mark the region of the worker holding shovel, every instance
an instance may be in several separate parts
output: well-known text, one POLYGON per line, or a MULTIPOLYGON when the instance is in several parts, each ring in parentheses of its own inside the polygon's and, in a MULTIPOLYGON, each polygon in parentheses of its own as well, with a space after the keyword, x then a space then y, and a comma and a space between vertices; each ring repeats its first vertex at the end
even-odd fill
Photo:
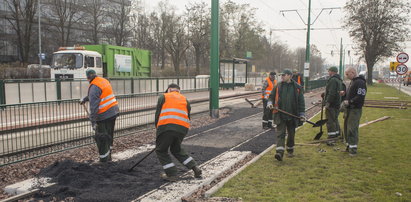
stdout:
POLYGON ((275 86, 274 87, 269 97, 267 105, 268 108, 273 109, 273 120, 277 127, 277 141, 275 158, 279 161, 282 161, 285 149, 287 150, 288 157, 293 157, 295 141, 294 143, 295 132, 296 126, 302 125, 302 122, 306 121, 305 116, 305 103, 303 93, 303 88, 297 83, 291 79, 292 75, 292 71, 285 69, 281 75, 282 81, 275 86), (285 147, 285 142, 286 132, 288 135, 286 148, 285 147))
MULTIPOLYGON (((340 91, 342 91, 342 80, 338 72, 337 67, 333 66, 328 69, 328 72, 330 77, 327 82, 326 89, 325 93, 321 94, 324 99, 324 102, 326 119, 328 119, 327 124, 328 139, 333 139, 334 139, 340 135, 340 127, 338 119, 340 105, 342 101, 341 98, 340 91)), ((327 141, 327 145, 332 146, 335 144, 334 140, 327 141)))
POLYGON ((101 77, 97 76, 95 70, 90 69, 85 72, 90 85, 89 86, 88 95, 80 100, 80 104, 83 105, 89 100, 90 111, 89 118, 92 124, 93 129, 95 132, 94 138, 96 142, 99 154, 99 158, 100 162, 104 162, 111 161, 111 151, 113 143, 114 130, 115 124, 116 119, 119 113, 118 102, 117 102, 110 83, 109 81, 101 77))
POLYGON ((184 151, 181 147, 182 142, 190 127, 190 112, 191 108, 187 98, 180 93, 180 87, 176 84, 170 84, 164 94, 159 97, 157 105, 157 109, 155 115, 155 122, 157 130, 156 139, 156 147, 155 151, 165 173, 161 174, 162 178, 168 181, 178 181, 176 165, 173 162, 168 152, 170 150, 173 156, 176 157, 186 168, 194 170, 194 178, 201 178, 202 172, 196 164, 195 160, 184 151))

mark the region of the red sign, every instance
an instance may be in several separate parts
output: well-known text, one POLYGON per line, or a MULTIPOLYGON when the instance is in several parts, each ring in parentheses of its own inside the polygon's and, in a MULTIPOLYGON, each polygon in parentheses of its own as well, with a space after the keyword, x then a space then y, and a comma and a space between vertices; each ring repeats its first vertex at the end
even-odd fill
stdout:
POLYGON ((407 53, 403 52, 402 52, 398 54, 396 58, 397 60, 397 62, 402 63, 406 63, 409 59, 409 57, 407 53))
POLYGON ((399 75, 403 75, 408 71, 408 67, 404 64, 402 63, 398 65, 397 65, 396 69, 396 73, 399 75))

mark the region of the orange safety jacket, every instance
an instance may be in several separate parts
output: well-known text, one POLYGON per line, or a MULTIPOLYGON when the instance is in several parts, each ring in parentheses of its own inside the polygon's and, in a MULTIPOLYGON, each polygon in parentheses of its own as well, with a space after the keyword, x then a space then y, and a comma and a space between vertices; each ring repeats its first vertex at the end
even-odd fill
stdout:
POLYGON ((301 76, 299 74, 297 78, 297 83, 301 85, 301 76))
POLYGON ((118 103, 115 97, 111 86, 109 81, 108 80, 101 77, 95 77, 92 81, 89 86, 90 89, 91 85, 94 85, 100 88, 102 92, 100 96, 100 101, 98 110, 98 114, 102 114, 103 113, 112 107, 119 104, 118 103))
POLYGON ((157 127, 168 124, 176 124, 188 128, 190 127, 190 123, 188 115, 187 105, 187 101, 185 97, 178 92, 171 92, 169 93, 165 93, 164 95, 165 101, 162 107, 157 125, 157 127))
POLYGON ((270 79, 271 78, 267 77, 266 80, 268 84, 267 88, 265 90, 264 95, 262 95, 262 99, 263 98, 269 99, 267 98, 270 96, 272 89, 273 91, 273 86, 276 85, 277 85, 277 80, 274 80, 274 85, 273 83, 270 79))

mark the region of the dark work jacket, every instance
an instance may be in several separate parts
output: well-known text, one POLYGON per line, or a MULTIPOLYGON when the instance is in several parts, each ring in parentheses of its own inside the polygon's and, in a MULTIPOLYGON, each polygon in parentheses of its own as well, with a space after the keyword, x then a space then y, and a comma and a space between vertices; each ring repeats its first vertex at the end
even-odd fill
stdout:
MULTIPOLYGON (((305 104, 303 92, 303 87, 294 81, 290 80, 293 82, 288 83, 282 82, 275 86, 274 87, 269 97, 269 104, 274 104, 274 102, 276 95, 277 86, 279 90, 279 98, 278 105, 280 109, 293 114, 299 116, 305 115, 305 104)), ((293 119, 297 121, 299 120, 280 112, 274 113, 274 120, 278 120, 279 117, 282 120, 291 120, 293 119)))
POLYGON ((347 93, 346 100, 348 100, 349 104, 348 108, 362 108, 365 98, 367 90, 366 81, 364 77, 363 76, 359 76, 359 77, 354 78, 350 83, 347 93))
POLYGON ((325 103, 329 103, 329 106, 332 108, 339 108, 341 103, 341 97, 339 93, 339 91, 341 91, 343 90, 342 83, 342 79, 341 79, 339 74, 336 74, 334 75, 328 79, 326 87, 325 98, 325 103))
MULTIPOLYGON (((186 135, 188 131, 188 128, 185 127, 177 124, 165 124, 167 125, 162 125, 157 128, 157 136, 166 131, 172 131, 177 132, 183 135, 186 135)), ((156 127, 159 120, 159 118, 164 102, 165 104, 165 97, 163 94, 159 96, 158 100, 157 107, 155 115, 155 125, 156 127)), ((187 105, 188 117, 190 120, 190 114, 191 108, 190 104, 187 99, 187 105)))

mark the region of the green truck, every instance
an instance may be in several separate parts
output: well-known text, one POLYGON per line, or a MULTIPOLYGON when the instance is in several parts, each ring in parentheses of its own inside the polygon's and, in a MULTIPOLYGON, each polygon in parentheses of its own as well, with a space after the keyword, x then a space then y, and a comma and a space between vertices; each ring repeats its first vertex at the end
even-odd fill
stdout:
POLYGON ((94 69, 98 75, 108 78, 137 78, 150 77, 151 73, 151 52, 147 50, 109 45, 82 45, 84 46, 66 47, 60 47, 58 52, 53 53, 53 57, 51 67, 51 78, 67 79, 86 78, 85 73, 87 69, 94 69))

